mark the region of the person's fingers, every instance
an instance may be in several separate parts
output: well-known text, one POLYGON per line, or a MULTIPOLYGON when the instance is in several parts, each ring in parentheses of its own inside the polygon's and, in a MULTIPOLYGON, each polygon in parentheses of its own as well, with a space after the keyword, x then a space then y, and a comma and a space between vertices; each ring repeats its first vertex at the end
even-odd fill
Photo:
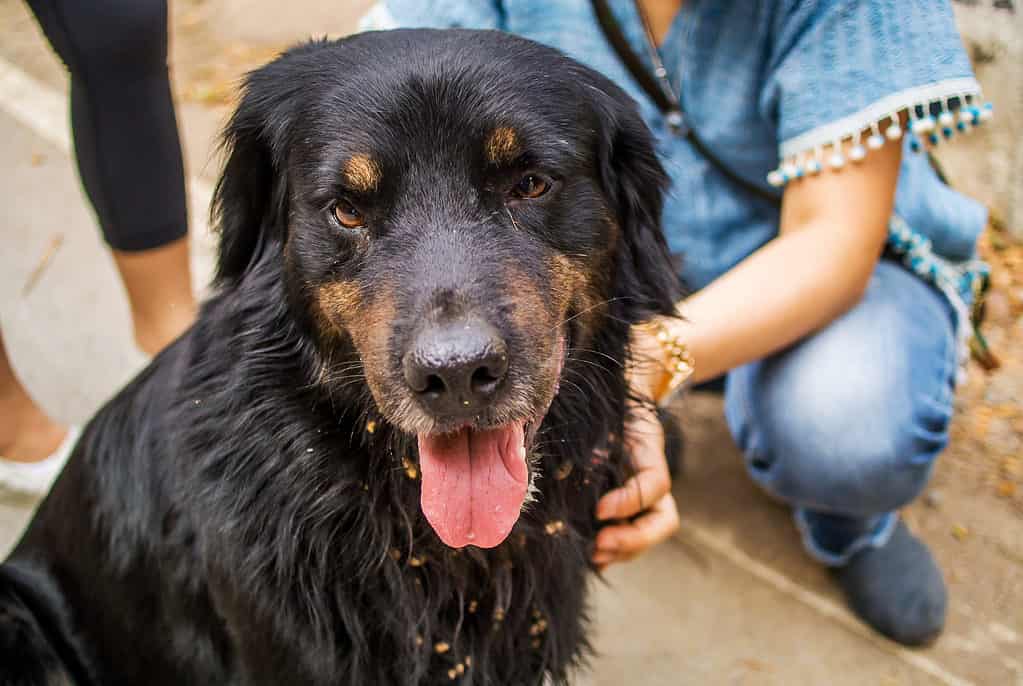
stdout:
POLYGON ((596 510, 597 518, 601 520, 616 519, 624 519, 634 516, 662 498, 671 489, 670 476, 665 458, 662 451, 651 448, 643 451, 642 458, 638 453, 634 462, 638 464, 636 473, 626 481, 624 485, 605 494, 598 502, 596 510))
POLYGON ((680 521, 676 503, 672 494, 668 491, 647 512, 631 521, 605 528, 598 534, 593 560, 599 566, 629 559, 653 545, 665 540, 679 529, 680 521))
POLYGON ((636 473, 623 486, 604 495, 598 502, 596 513, 599 520, 626 519, 635 516, 657 501, 670 491, 670 478, 666 469, 649 469, 636 473))
POLYGON ((653 411, 641 407, 625 427, 625 442, 635 474, 622 486, 609 492, 599 500, 596 511, 597 518, 602 520, 632 517, 659 500, 670 490, 670 476, 664 452, 664 439, 662 426, 653 411))

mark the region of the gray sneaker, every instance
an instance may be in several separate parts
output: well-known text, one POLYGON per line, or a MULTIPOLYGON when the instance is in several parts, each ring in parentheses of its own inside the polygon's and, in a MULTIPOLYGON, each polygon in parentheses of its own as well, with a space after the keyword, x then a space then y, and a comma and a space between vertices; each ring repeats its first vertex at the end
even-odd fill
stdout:
POLYGON ((912 534, 901 520, 886 544, 878 548, 867 548, 854 555, 847 565, 833 570, 853 612, 879 632, 895 641, 908 646, 921 646, 933 642, 944 628, 947 606, 947 591, 941 572, 927 547, 912 534))

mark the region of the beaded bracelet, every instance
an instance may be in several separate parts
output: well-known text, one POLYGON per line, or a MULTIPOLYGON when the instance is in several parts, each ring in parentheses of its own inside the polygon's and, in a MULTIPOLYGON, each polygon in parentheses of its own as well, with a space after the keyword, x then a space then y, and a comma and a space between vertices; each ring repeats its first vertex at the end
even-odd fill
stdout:
POLYGON ((653 334, 666 354, 667 361, 660 360, 666 376, 655 390, 653 398, 658 406, 663 406, 669 403, 676 393, 681 390, 694 373, 695 367, 695 361, 686 344, 681 338, 672 334, 661 321, 655 320, 644 324, 639 327, 653 334))

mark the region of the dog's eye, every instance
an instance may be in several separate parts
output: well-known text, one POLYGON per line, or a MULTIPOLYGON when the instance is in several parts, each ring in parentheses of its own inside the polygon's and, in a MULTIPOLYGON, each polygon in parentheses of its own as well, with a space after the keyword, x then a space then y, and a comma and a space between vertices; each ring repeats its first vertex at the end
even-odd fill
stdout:
POLYGON ((333 210, 335 218, 343 227, 351 229, 359 228, 365 225, 365 219, 363 214, 349 202, 344 200, 339 200, 335 205, 333 210))
POLYGON ((537 198, 545 194, 551 188, 551 183, 548 179, 536 174, 527 174, 519 180, 513 189, 513 195, 518 198, 530 199, 537 198))

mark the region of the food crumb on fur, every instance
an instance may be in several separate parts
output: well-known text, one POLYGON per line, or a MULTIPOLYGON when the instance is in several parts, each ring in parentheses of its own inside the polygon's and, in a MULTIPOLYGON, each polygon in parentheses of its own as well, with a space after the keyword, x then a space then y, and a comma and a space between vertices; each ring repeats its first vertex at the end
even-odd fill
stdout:
POLYGON ((414 480, 418 478, 418 466, 406 456, 402 458, 402 465, 406 475, 409 479, 414 480))
POLYGON ((561 520, 554 520, 545 524, 545 530, 548 535, 553 536, 559 534, 563 532, 565 528, 565 523, 561 520))

